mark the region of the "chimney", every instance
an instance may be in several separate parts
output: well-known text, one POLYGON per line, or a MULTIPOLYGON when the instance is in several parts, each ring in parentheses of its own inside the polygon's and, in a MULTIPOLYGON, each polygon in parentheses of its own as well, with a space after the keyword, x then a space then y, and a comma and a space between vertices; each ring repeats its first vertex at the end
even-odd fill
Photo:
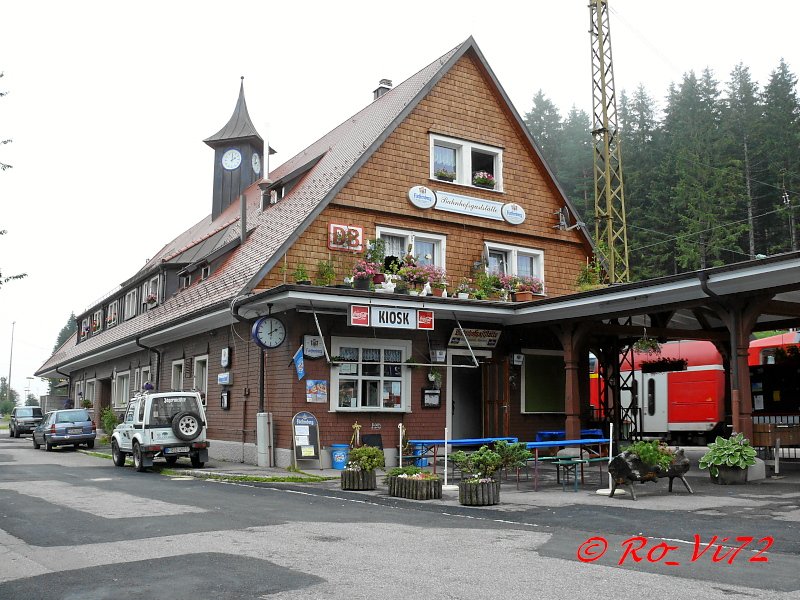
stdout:
POLYGON ((381 79, 377 88, 373 92, 374 96, 374 100, 376 100, 386 93, 392 89, 392 81, 387 79, 381 79))

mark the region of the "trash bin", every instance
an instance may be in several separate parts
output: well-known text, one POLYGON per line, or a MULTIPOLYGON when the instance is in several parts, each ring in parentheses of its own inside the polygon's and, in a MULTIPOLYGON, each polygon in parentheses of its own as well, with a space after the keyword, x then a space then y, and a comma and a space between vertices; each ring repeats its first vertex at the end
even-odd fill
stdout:
POLYGON ((331 444, 332 468, 339 470, 345 470, 348 460, 350 446, 347 444, 331 444))
MULTIPOLYGON (((428 458, 417 458, 414 462, 415 466, 420 467, 428 467, 428 458)), ((422 456, 424 448, 420 445, 415 445, 413 451, 413 456, 422 456)))

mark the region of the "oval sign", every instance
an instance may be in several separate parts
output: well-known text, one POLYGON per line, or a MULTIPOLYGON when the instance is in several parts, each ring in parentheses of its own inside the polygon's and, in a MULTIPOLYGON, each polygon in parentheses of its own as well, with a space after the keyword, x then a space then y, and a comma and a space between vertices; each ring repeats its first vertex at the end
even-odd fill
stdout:
POLYGON ((432 190, 424 186, 415 186, 409 189, 408 195, 410 202, 415 206, 422 209, 428 209, 433 207, 436 202, 436 195, 432 190))
POLYGON ((520 205, 513 203, 508 203, 503 205, 501 212, 504 219, 511 224, 518 225, 524 222, 526 217, 526 214, 524 210, 520 205))

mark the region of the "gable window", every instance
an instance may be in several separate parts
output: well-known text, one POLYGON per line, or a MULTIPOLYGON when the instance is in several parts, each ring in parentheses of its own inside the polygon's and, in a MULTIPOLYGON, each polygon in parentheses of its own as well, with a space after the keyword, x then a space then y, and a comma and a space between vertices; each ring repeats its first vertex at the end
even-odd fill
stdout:
POLYGON ((473 180, 475 174, 481 172, 491 175, 495 182, 493 189, 502 192, 502 149, 500 148, 439 135, 430 134, 430 178, 435 179, 451 180, 458 184, 470 186, 474 185, 473 180))
POLYGON ((109 327, 115 326, 117 323, 118 301, 116 300, 109 304, 106 310, 106 326, 109 327))
POLYGON ((416 259, 419 264, 432 264, 445 268, 446 240, 445 236, 378 226, 376 230, 376 236, 385 241, 385 256, 395 256, 401 259, 409 252, 409 245, 411 248, 410 252, 416 259))
POLYGON ((536 250, 496 243, 485 242, 485 255, 487 259, 487 272, 505 275, 536 277, 543 281, 544 267, 543 269, 544 253, 540 250, 536 250))
POLYGON ((128 320, 136 316, 137 302, 137 289, 133 289, 125 295, 124 316, 124 320, 128 320))
POLYGON ((330 408, 334 411, 410 412, 411 403, 410 374, 408 369, 404 369, 402 363, 411 355, 411 342, 404 340, 349 338, 332 338, 332 354, 341 357, 343 362, 331 369, 331 389, 330 408))
POLYGON ((113 401, 114 408, 115 407, 121 408, 126 406, 130 395, 130 371, 119 373, 117 373, 114 380, 113 401))
POLYGON ((171 389, 175 391, 183 391, 183 382, 184 362, 181 358, 181 360, 173 361, 172 364, 171 389))

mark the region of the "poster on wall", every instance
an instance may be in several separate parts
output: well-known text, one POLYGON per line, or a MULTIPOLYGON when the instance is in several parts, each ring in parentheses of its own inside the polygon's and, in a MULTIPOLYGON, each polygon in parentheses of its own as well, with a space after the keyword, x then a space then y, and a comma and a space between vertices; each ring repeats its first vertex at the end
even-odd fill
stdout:
POLYGON ((328 395, 327 391, 328 387, 328 380, 306 380, 306 398, 308 403, 328 403, 328 395))

